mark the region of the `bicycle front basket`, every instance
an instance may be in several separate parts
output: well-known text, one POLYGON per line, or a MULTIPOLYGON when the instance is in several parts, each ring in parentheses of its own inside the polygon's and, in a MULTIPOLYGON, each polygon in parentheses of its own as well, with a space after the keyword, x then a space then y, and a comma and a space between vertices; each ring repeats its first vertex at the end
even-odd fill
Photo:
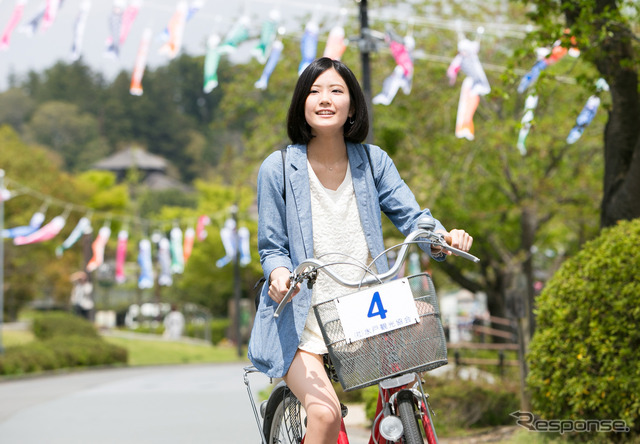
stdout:
MULTIPOLYGON (((420 322, 348 343, 345 336, 335 299, 317 304, 313 308, 325 341, 332 362, 335 366, 339 381, 345 391, 369 386, 389 377, 411 372, 424 372, 447 364, 447 355, 446 342, 442 325, 438 303, 433 283, 429 275, 425 273, 407 277, 419 317, 420 322)), ((348 298, 350 294, 339 298, 348 298)))

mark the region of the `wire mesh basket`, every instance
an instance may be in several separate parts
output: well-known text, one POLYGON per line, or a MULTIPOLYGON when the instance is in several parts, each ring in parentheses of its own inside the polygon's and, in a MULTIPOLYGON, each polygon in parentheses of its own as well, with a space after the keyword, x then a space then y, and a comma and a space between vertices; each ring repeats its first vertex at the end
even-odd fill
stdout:
MULTIPOLYGON (((349 342, 346 338, 336 304, 336 299, 317 304, 313 308, 325 341, 329 355, 334 366, 342 388, 347 391, 369 386, 389 377, 411 372, 424 372, 447 364, 447 355, 446 342, 441 320, 439 307, 433 283, 429 275, 425 273, 407 277, 419 317, 419 322, 360 340, 349 342)), ((350 294, 339 298, 348 298, 350 294)))

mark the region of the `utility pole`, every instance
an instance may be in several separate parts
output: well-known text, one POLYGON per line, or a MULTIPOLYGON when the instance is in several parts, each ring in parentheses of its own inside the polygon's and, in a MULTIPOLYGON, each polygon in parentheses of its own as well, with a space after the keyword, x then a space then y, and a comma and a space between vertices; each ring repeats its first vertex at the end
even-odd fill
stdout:
MULTIPOLYGON (((0 195, 0 356, 4 354, 4 350, 2 338, 2 334, 4 317, 4 237, 2 233, 4 229, 4 198, 0 195)), ((5 173, 3 169, 0 169, 0 194, 4 189, 4 179, 5 173)))
POLYGON ((234 277, 234 296, 235 318, 235 333, 237 345, 237 351, 238 357, 242 357, 242 342, 240 321, 241 323, 240 308, 241 287, 240 278, 240 265, 239 261, 240 257, 240 245, 238 233, 238 206, 236 202, 231 208, 231 212, 234 223, 233 233, 234 253, 233 261, 234 271, 233 273, 234 277))
POLYGON ((361 54, 362 74, 362 85, 363 91, 366 101, 369 120, 369 130, 366 141, 368 143, 373 143, 373 110, 372 103, 371 80, 370 53, 375 50, 374 42, 372 41, 371 34, 369 29, 368 16, 367 0, 356 0, 360 5, 359 11, 360 23, 360 30, 359 49, 361 54))

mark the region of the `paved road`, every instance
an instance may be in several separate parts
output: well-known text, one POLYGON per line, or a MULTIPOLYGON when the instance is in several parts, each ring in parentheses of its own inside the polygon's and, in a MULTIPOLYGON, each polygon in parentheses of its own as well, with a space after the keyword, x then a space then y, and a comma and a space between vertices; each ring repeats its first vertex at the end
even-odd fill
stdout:
MULTIPOLYGON (((97 370, 4 382, 0 383, 0 441, 4 444, 35 444, 168 443, 258 443, 259 437, 242 377, 242 364, 222 364, 218 365, 177 366, 97 370)), ((267 377, 257 374, 250 380, 255 394, 269 383, 267 377)))
MULTIPOLYGON (((258 431, 242 378, 244 363, 146 367, 92 370, 0 382, 0 444, 147 444, 179 443, 200 444, 239 444, 260 442, 258 431)), ((267 377, 258 373, 250 375, 251 389, 256 394, 270 383, 267 377)), ((349 429, 353 444, 366 443, 361 427, 349 429)), ((356 411, 348 416, 358 420, 356 411)))

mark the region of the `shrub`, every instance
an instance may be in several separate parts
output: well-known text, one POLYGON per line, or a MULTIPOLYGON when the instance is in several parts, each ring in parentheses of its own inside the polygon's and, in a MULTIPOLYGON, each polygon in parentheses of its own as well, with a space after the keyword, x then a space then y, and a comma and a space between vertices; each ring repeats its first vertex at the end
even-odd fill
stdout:
POLYGON ((67 368, 117 364, 127 364, 127 350, 121 347, 106 342, 98 335, 96 330, 89 321, 67 313, 57 312, 50 312, 37 316, 33 321, 33 330, 37 340, 28 343, 7 348, 0 358, 0 375, 19 375, 29 373, 67 368))
POLYGON ((70 314, 66 312, 48 312, 45 314, 41 314, 34 317, 32 327, 34 335, 40 340, 44 340, 59 336, 68 336, 73 335, 96 338, 100 337, 92 323, 78 316, 70 314))
POLYGON ((211 321, 211 339, 213 344, 215 345, 221 342, 226 336, 227 331, 231 325, 231 321, 228 319, 216 319, 211 321))
POLYGON ((55 369, 59 367, 57 358, 54 352, 48 348, 41 341, 35 341, 24 345, 7 347, 4 353, 0 359, 0 374, 5 375, 17 375, 55 369))
POLYGON ((0 375, 15 375, 66 368, 116 364, 127 364, 127 353, 126 349, 108 343, 98 338, 91 338, 76 336, 60 336, 43 341, 36 341, 20 346, 7 347, 4 354, 0 359, 0 375))
MULTIPOLYGON (((214 319, 210 321, 211 341, 213 345, 217 345, 225 338, 227 330, 230 325, 230 319, 214 319)), ((204 329, 204 325, 191 323, 186 326, 185 334, 189 337, 202 338, 205 338, 204 329)))
POLYGON ((123 348, 109 343, 99 338, 98 339, 78 336, 67 336, 65 337, 56 337, 44 342, 45 346, 54 351, 62 363, 67 367, 90 366, 117 364, 127 364, 127 350, 123 348))
MULTIPOLYGON (((537 301, 537 329, 531 342, 527 359, 530 370, 527 382, 531 394, 534 413, 545 419, 588 420, 624 420, 631 430, 630 434, 621 435, 607 434, 612 439, 638 436, 640 431, 640 395, 637 389, 640 378, 640 362, 638 351, 640 344, 640 306, 637 299, 640 294, 640 218, 603 230, 600 236, 587 244, 576 256, 566 261, 549 282, 537 301)), ((592 440, 594 434, 575 434, 574 439, 592 440)))
MULTIPOLYGON (((499 385, 478 381, 471 381, 451 378, 429 377, 424 385, 424 390, 429 393, 429 403, 435 414, 433 418, 437 431, 445 436, 453 434, 462 429, 486 427, 504 425, 513 425, 514 421, 510 414, 518 410, 520 402, 516 387, 504 381, 499 385)), ((362 390, 362 398, 365 404, 367 419, 372 420, 376 410, 378 391, 377 385, 362 390)))
POLYGON ((461 429, 491 427, 502 425, 513 425, 513 419, 509 414, 519 409, 520 401, 516 386, 505 381, 493 385, 486 382, 447 378, 437 378, 433 377, 428 379, 424 389, 430 394, 431 406, 436 414, 434 420, 437 430, 442 430, 444 434, 461 429))

